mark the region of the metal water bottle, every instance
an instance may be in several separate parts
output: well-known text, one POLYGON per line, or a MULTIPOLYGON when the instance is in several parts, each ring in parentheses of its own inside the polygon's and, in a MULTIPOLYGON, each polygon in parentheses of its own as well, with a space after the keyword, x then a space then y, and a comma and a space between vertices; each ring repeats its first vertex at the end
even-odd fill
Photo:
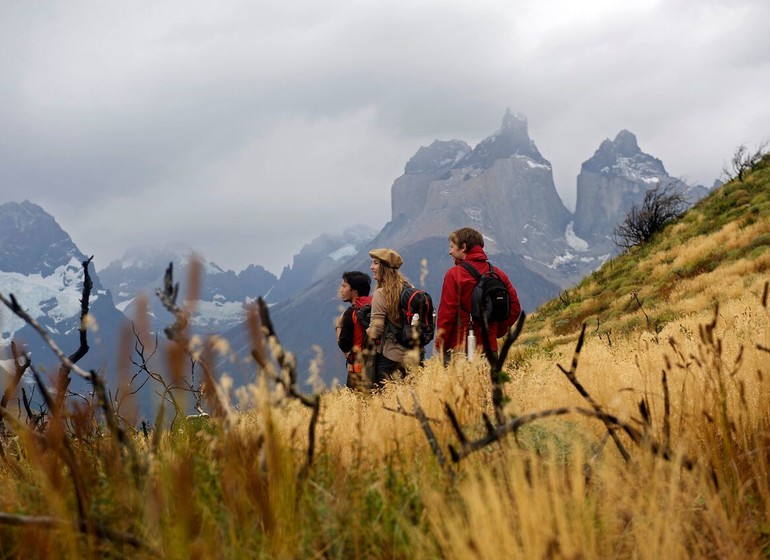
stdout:
POLYGON ((467 340, 467 357, 468 361, 472 361, 474 359, 476 351, 476 338, 474 333, 472 324, 470 324, 469 329, 467 340))

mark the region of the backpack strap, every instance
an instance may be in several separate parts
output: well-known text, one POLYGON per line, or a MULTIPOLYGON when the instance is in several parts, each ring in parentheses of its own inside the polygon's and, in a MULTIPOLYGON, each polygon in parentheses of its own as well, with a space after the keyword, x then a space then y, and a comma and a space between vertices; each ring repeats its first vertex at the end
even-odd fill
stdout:
MULTIPOLYGON (((476 281, 480 280, 481 276, 481 274, 469 263, 465 261, 464 261, 460 263, 460 267, 461 266, 469 272, 473 276, 476 281)), ((490 266, 491 268, 491 263, 490 266)))
MULTIPOLYGON (((418 294, 423 292, 420 290, 415 290, 410 296, 405 309, 408 315, 410 308, 411 310, 412 301, 418 294)), ((411 320, 411 317, 406 318, 410 320, 411 320)))
MULTIPOLYGON (((473 276, 476 283, 480 280, 482 276, 470 263, 464 261, 459 264, 473 276)), ((462 309, 462 303, 460 300, 460 304, 458 307, 461 309, 471 317, 471 321, 472 323, 471 311, 469 310, 462 309)), ((494 270, 493 269, 491 264, 487 261, 490 267, 490 271, 494 270)))

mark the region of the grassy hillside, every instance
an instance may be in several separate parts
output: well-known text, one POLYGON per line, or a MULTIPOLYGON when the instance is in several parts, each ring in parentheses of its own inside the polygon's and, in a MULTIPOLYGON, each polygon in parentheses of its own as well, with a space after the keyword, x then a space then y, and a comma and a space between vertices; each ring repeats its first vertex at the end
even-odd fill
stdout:
POLYGON ((770 161, 767 157, 742 181, 732 181, 711 193, 681 219, 670 225, 650 243, 633 249, 607 263, 576 286, 541 307, 528 324, 527 344, 538 346, 542 337, 557 341, 575 339, 583 323, 589 321, 598 335, 612 337, 630 334, 642 329, 658 331, 672 321, 708 307, 719 301, 740 297, 746 290, 761 291, 768 271, 770 236, 770 161))
MULTIPOLYGON (((650 243, 622 255, 529 316, 506 364, 504 420, 495 421, 489 364, 458 359, 446 370, 434 359, 402 381, 366 397, 343 389, 304 399, 269 378, 270 367, 256 368, 252 385, 233 391, 227 380, 209 395, 211 418, 176 418, 171 427, 137 429, 125 420, 129 402, 122 402, 117 415, 81 405, 46 417, 46 430, 32 430, 18 399, 4 408, 0 453, 0 558, 523 558, 748 558, 770 554, 770 386, 770 313, 767 290, 770 261, 770 162, 767 158, 750 173, 715 192, 650 243)), ((209 353, 225 351, 220 344, 186 353, 171 344, 156 356, 146 351, 144 368, 168 380, 217 361, 209 353)))

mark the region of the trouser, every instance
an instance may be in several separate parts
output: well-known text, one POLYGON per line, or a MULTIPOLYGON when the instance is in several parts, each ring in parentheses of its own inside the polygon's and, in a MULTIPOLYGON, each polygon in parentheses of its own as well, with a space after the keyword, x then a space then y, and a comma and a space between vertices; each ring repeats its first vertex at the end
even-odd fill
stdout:
POLYGON ((373 381, 375 386, 381 385, 387 380, 392 380, 400 378, 404 376, 406 372, 402 364, 392 360, 379 353, 375 354, 374 375, 373 381))
POLYGON ((371 389, 372 382, 369 377, 370 367, 365 368, 360 371, 355 371, 355 369, 349 366, 347 374, 346 386, 351 389, 363 392, 369 392, 371 389))

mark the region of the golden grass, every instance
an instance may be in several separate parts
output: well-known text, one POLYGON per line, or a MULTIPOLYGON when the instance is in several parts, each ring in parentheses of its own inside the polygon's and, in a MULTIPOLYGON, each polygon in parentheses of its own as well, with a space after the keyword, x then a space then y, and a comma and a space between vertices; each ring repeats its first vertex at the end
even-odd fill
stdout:
MULTIPOLYGON (((417 419, 390 409, 413 410, 413 393, 425 411, 445 455, 457 439, 443 411, 449 403, 471 438, 483 434, 482 413, 491 414, 491 384, 486 364, 459 360, 445 370, 435 358, 404 380, 367 397, 342 388, 324 395, 316 433, 317 449, 313 465, 303 483, 296 477, 307 455, 309 409, 280 396, 263 381, 238 394, 252 409, 234 416, 231 426, 181 423, 174 433, 164 432, 157 445, 139 436, 134 440, 146 462, 146 473, 135 483, 124 455, 112 440, 74 440, 81 470, 88 481, 92 515, 116 529, 137 535, 150 547, 145 552, 80 536, 72 529, 0 528, 2 556, 77 558, 90 551, 114 557, 218 558, 245 557, 534 558, 736 558, 759 555, 770 542, 764 527, 770 527, 770 491, 767 486, 768 456, 765 434, 769 425, 767 354, 756 345, 770 346, 769 314, 755 287, 721 303, 712 338, 705 334, 714 318, 714 308, 703 308, 665 325, 659 333, 646 331, 612 340, 588 329, 576 372, 579 380, 605 410, 642 429, 639 401, 645 400, 650 412, 649 437, 664 442, 664 420, 670 422, 671 461, 621 438, 633 457, 628 465, 605 436, 606 428, 598 421, 575 414, 537 421, 513 436, 473 454, 454 467, 455 479, 441 471, 417 419), (671 413, 665 414, 662 372, 666 371, 671 413), (691 471, 678 464, 682 454, 698 461, 691 471)), ((3 510, 73 519, 75 505, 68 471, 51 448, 45 453, 24 437, 15 445, 23 452, 16 461, 0 461, 0 500, 3 510)), ((587 406, 557 366, 570 367, 575 343, 563 343, 510 364, 506 413, 512 415, 565 406, 587 406)))

